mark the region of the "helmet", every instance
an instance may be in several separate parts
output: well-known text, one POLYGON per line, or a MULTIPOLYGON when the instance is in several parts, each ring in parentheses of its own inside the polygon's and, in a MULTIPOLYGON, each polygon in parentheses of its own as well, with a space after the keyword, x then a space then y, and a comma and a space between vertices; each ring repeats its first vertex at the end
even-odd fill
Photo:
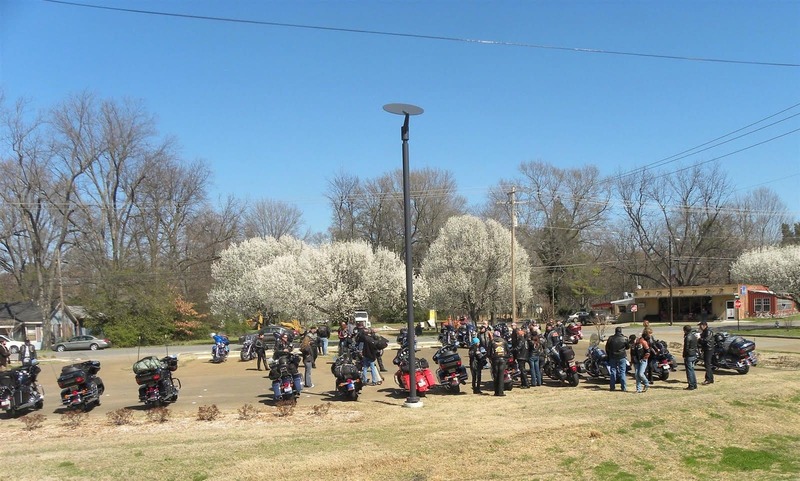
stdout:
POLYGON ((473 337, 472 340, 472 344, 479 344, 479 338, 475 337, 473 337))
POLYGON ((210 334, 210 337, 216 337, 217 334, 213 332, 210 334))
POLYGON ((30 365, 34 366, 38 364, 39 363, 38 359, 33 359, 30 361, 30 365))

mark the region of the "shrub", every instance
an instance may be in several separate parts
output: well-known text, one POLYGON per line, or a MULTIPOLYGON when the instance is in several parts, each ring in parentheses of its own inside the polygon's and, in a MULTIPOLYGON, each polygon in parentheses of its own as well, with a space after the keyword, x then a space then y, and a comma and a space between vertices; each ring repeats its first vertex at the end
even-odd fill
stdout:
POLYGON ((277 401, 277 411, 276 415, 279 417, 289 417, 293 415, 296 403, 296 401, 292 400, 288 400, 284 401, 277 401))
POLYGON ((44 421, 47 417, 39 413, 34 414, 29 414, 19 419, 25 425, 24 430, 31 431, 41 428, 44 421))
POLYGON ((163 423, 168 421, 171 414, 170 410, 165 407, 155 407, 146 411, 147 418, 150 422, 163 423))
POLYGON ((68 427, 72 428, 76 428, 80 426, 88 416, 88 413, 82 411, 74 410, 68 410, 62 414, 62 422, 68 427))
POLYGON ((327 415, 331 406, 331 402, 326 403, 312 406, 311 414, 321 417, 327 415))
POLYGON ((114 411, 108 412, 106 415, 110 423, 116 425, 127 425, 131 423, 133 418, 133 412, 129 409, 125 408, 121 408, 114 411))
POLYGON ((253 405, 248 403, 244 405, 238 409, 239 420, 251 420, 257 417, 259 413, 257 409, 253 405))
POLYGON ((216 405, 214 404, 208 406, 200 406, 198 410, 197 419, 201 421, 212 421, 216 419, 220 415, 220 411, 216 405))

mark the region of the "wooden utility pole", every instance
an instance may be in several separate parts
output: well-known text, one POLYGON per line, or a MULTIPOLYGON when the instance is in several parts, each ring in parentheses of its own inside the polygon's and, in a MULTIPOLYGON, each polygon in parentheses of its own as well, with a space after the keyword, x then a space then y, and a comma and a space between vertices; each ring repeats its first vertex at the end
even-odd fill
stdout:
POLYGON ((516 216, 516 201, 515 196, 516 190, 515 186, 512 186, 511 192, 508 193, 509 197, 509 201, 511 208, 511 289, 512 311, 512 323, 516 322, 517 314, 515 283, 515 238, 516 216))

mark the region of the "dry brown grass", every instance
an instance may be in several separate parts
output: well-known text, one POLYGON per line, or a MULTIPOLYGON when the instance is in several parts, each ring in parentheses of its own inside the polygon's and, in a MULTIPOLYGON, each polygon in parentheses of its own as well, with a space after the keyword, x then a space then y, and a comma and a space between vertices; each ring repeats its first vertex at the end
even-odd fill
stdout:
MULTIPOLYGON (((687 392, 682 371, 667 382, 658 382, 645 394, 608 392, 606 385, 584 380, 578 388, 548 387, 512 391, 505 397, 429 393, 422 409, 405 409, 401 395, 373 401, 331 403, 323 417, 312 407, 295 406, 292 416, 267 415, 241 421, 236 411, 223 412, 213 421, 198 423, 192 414, 176 414, 166 423, 147 422, 144 413, 136 412, 132 424, 116 426, 95 417, 70 430, 51 420, 30 434, 18 423, 5 425, 6 442, 0 446, 4 468, 19 480, 119 479, 146 472, 155 479, 194 480, 236 479, 261 480, 278 471, 283 481, 318 479, 333 480, 547 480, 552 479, 657 480, 800 479, 800 378, 797 371, 755 368, 748 375, 718 374, 716 384, 687 392), (746 453, 771 449, 785 460, 742 473, 725 464, 725 448, 740 448, 746 453), (36 461, 30 461, 30 437, 36 438, 36 461), (79 438, 81 457, 74 456, 79 438)), ((268 414, 277 414, 278 408, 269 406, 268 414)))

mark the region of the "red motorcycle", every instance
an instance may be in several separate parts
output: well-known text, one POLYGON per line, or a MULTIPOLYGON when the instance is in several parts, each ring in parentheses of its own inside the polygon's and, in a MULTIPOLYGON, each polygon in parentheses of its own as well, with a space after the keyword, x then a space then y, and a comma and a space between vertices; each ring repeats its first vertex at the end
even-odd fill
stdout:
MULTIPOLYGON (((399 387, 406 391, 410 391, 410 370, 409 353, 407 347, 402 347, 392 362, 398 366, 398 370, 395 374, 395 381, 399 387)), ((436 380, 430 370, 427 360, 423 358, 416 358, 416 392, 423 395, 434 386, 436 385, 436 380)))

